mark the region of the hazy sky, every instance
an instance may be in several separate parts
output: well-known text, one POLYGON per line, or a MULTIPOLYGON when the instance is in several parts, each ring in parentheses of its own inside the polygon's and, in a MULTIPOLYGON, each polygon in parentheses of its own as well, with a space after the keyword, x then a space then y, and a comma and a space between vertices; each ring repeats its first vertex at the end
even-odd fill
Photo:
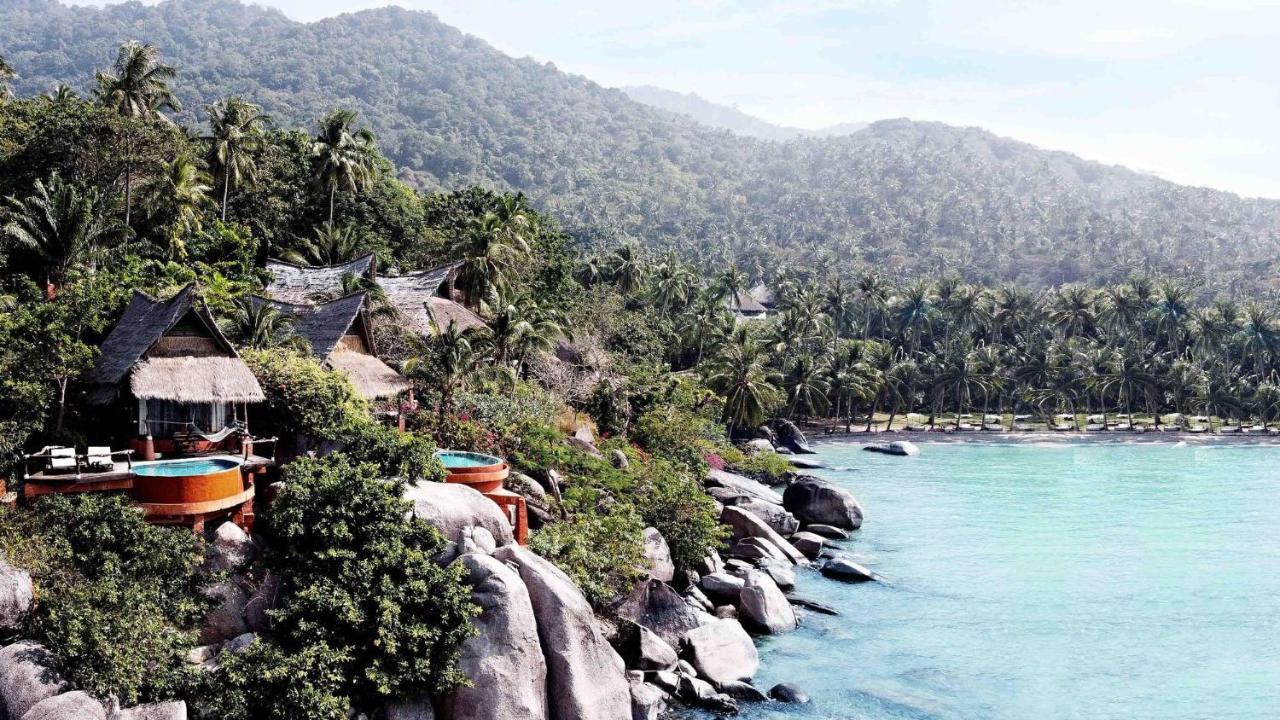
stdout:
MULTIPOLYGON (((1280 87, 1280 0, 1206 0, 936 1, 924 0, 655 0, 620 2, 601 0, 397 0, 394 4, 427 11, 513 55, 535 57, 607 85, 648 84, 698 94, 777 123, 813 128, 840 122, 905 117, 979 126, 1039 145, 1152 172, 1172 180, 1280 199, 1280 87)), ((386 0, 258 0, 306 21, 390 3, 386 0)))

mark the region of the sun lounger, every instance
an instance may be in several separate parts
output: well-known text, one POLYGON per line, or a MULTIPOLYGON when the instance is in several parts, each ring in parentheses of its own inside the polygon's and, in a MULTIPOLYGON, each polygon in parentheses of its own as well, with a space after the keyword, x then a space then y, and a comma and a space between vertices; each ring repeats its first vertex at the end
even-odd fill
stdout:
POLYGON ((66 447, 50 446, 40 452, 48 458, 47 469, 48 473, 69 473, 78 471, 78 464, 74 447, 66 447))
POLYGON ((1107 430, 1109 428, 1103 424, 1097 424, 1091 423, 1085 426, 1085 430, 1088 432, 1098 432, 1107 430))
POLYGON ((1236 425, 1224 425, 1219 428, 1219 434, 1240 434, 1242 430, 1240 426, 1236 425))
POLYGON ((90 471, 108 471, 114 469, 114 461, 110 447, 104 446, 92 446, 87 449, 85 460, 85 467, 90 471))

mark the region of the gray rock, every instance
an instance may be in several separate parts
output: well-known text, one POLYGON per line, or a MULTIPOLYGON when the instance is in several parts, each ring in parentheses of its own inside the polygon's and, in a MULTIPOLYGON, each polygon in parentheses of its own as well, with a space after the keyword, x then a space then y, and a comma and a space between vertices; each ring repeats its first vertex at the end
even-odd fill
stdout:
POLYGON ((251 537, 235 523, 229 521, 223 523, 214 531, 210 548, 210 564, 214 570, 226 570, 232 572, 238 572, 248 567, 257 555, 257 549, 251 537))
POLYGON ((620 449, 613 449, 610 454, 610 461, 613 466, 618 469, 627 469, 629 466, 629 461, 625 453, 620 449))
POLYGON ((774 422, 777 438, 777 444, 781 444, 796 453, 805 454, 815 454, 803 432, 790 420, 780 419, 774 422))
POLYGON ((863 520, 863 511, 856 499, 848 490, 821 479, 810 476, 800 476, 786 488, 784 495, 784 507, 802 521, 806 523, 828 524, 843 529, 850 530, 859 529, 863 520))
POLYGON ((722 487, 710 487, 706 489, 707 494, 722 505, 735 505, 748 500, 755 499, 754 497, 732 488, 722 487))
POLYGON ((647 570, 650 577, 665 582, 671 582, 675 576, 675 569, 667 542, 657 528, 649 527, 644 529, 644 552, 647 563, 647 570))
POLYGON ((793 630, 797 625, 797 620, 792 606, 773 580, 765 573, 753 570, 747 577, 741 593, 739 607, 739 616, 746 626, 758 631, 770 634, 777 634, 793 630))
POLYGON ((251 632, 259 633, 267 631, 271 625, 268 611, 276 608, 278 604, 280 585, 278 577, 271 573, 267 573, 261 582, 250 596, 245 606, 244 617, 246 625, 251 632))
POLYGON ((739 494, 751 496, 764 501, 782 505, 783 500, 781 495, 764 484, 744 476, 717 469, 710 469, 706 477, 706 484, 710 486, 727 488, 735 491, 739 494))
POLYGON ((188 651, 186 658, 187 662, 194 665, 200 665, 216 657, 220 650, 220 645, 212 644, 208 644, 195 647, 188 651))
POLYGON ((808 531, 804 531, 793 534, 789 539, 794 547, 811 560, 817 558, 822 551, 826 544, 826 538, 818 534, 808 531))
POLYGON ((472 622, 478 633, 463 644, 460 652, 459 667, 471 681, 471 686, 458 688, 441 699, 440 707, 443 720, 519 719, 541 720, 547 717, 547 666, 541 648, 536 620, 529 593, 517 572, 494 557, 479 553, 463 555, 460 560, 467 572, 466 582, 472 587, 471 599, 482 611, 472 622))
POLYGON ((759 560, 771 560, 781 562, 790 562, 790 560, 777 546, 762 538, 756 537, 749 537, 735 542, 729 551, 729 557, 754 561, 759 560))
POLYGON ((762 452, 773 452, 774 448, 773 443, 769 440, 765 438, 755 438, 747 442, 746 445, 749 451, 757 453, 762 452))
POLYGON ((384 713, 386 720, 435 720, 435 715, 430 699, 420 699, 420 700, 390 704, 384 707, 384 713))
POLYGON ((839 528, 830 525, 822 524, 805 524, 804 531, 816 534, 828 539, 844 540, 850 537, 849 533, 839 528))
POLYGON ((142 705, 124 709, 109 720, 187 720, 188 714, 187 707, 184 701, 176 700, 142 705))
POLYGON ((21 720, 106 720, 106 712, 101 702, 83 691, 72 691, 44 699, 30 708, 26 713, 21 716, 21 720))
POLYGON ((743 579, 726 573, 713 573, 702 578, 698 587, 710 598, 736 602, 743 588, 744 583, 743 579))
POLYGON ((619 623, 616 646, 627 667, 649 672, 666 671, 676 667, 679 659, 675 649, 652 631, 631 621, 624 620, 619 623))
POLYGON ((495 538, 486 528, 479 526, 469 526, 463 529, 463 537, 459 549, 460 554, 478 553, 491 554, 495 551, 497 546, 495 538))
POLYGON ((822 469, 826 467, 826 463, 808 456, 799 456, 793 455, 788 458, 788 461, 792 467, 799 469, 811 470, 816 469, 822 469))
POLYGON ((582 439, 581 437, 573 436, 565 438, 565 443, 577 450, 597 458, 603 458, 603 454, 599 451, 591 441, 582 439))
POLYGON ((759 665, 759 656, 752 640, 738 621, 729 619, 719 619, 690 631, 685 638, 684 648, 692 665, 697 669, 699 675, 716 685, 733 681, 749 681, 757 672, 759 665))
POLYGON ((228 653, 237 655, 246 652, 252 644, 256 637, 254 633, 245 633, 230 640, 223 646, 222 650, 228 653))
POLYGON ((761 570, 765 573, 776 583, 778 587, 784 590, 788 590, 794 588, 796 580, 794 566, 776 562, 767 562, 761 566, 761 570))
POLYGON ((494 556, 515 566, 528 591, 536 621, 538 635, 547 661, 547 694, 551 704, 549 716, 552 720, 627 720, 631 715, 631 700, 623 661, 604 638, 597 626, 591 606, 570 579, 550 562, 523 547, 508 545, 499 549, 494 556))
POLYGON ((56 659, 43 646, 31 641, 21 641, 0 649, 0 701, 5 712, 0 717, 11 719, 20 719, 32 708, 45 699, 61 694, 70 688, 56 670, 56 659))
POLYGON ((0 631, 13 632, 21 628, 34 600, 34 589, 30 575, 25 571, 10 564, 0 555, 0 631))
POLYGON ((696 608, 709 612, 714 606, 711 600, 695 585, 691 585, 685 589, 684 597, 687 601, 696 608))
POLYGON ((736 713, 738 709, 736 704, 730 696, 720 693, 709 683, 701 679, 688 675, 682 675, 678 694, 681 699, 689 703, 699 705, 717 711, 732 714, 736 713))
POLYGON ((868 569, 846 558, 834 558, 824 563, 820 570, 824 576, 848 582, 861 582, 874 581, 880 579, 877 575, 868 569))
POLYGON ((737 700, 741 700, 751 702, 765 702, 768 698, 765 693, 749 683, 741 682, 731 682, 723 684, 719 689, 721 692, 737 700))
POLYGON ((722 605, 714 608, 713 614, 717 618, 737 619, 739 616, 738 610, 732 605, 722 605))
POLYGON ((758 538, 766 541, 776 547, 785 558, 796 564, 804 564, 808 562, 805 556, 796 549, 772 528, 753 513, 736 506, 726 506, 721 514, 720 520, 731 528, 733 539, 738 540, 750 538, 758 538))
POLYGON ((745 501, 736 503, 737 508, 750 512, 763 521, 778 534, 784 536, 793 534, 800 529, 800 523, 798 519, 779 504, 770 503, 755 498, 751 498, 745 501))
POLYGON ((413 503, 412 513, 438 529, 446 540, 457 542, 461 546, 464 540, 464 529, 470 526, 482 527, 490 532, 499 547, 513 543, 512 529, 505 515, 497 505, 472 488, 462 484, 450 483, 422 482, 407 488, 404 496, 413 503))
POLYGON ((668 693, 674 693, 678 691, 680 675, 675 671, 657 671, 659 672, 649 673, 649 677, 653 684, 668 693))
POLYGON ((659 720, 667 710, 666 693, 654 685, 643 682, 630 684, 632 720, 659 720))
POLYGON ((786 682, 775 685, 771 688, 768 696, 780 702, 789 703, 801 704, 810 702, 810 698, 803 690, 793 683, 786 682))
POLYGON ((744 577, 747 572, 755 568, 754 564, 745 560, 737 558, 731 558, 725 562, 725 571, 733 575, 740 577, 744 577))
POLYGON ((703 623, 703 614, 691 607, 679 593, 665 583, 655 580, 648 580, 639 583, 628 596, 613 605, 610 610, 617 617, 630 620, 651 630, 671 646, 677 647, 684 634, 703 623))
POLYGON ((243 634, 248 630, 244 617, 248 599, 244 591, 231 580, 222 580, 204 589, 203 594, 218 605, 206 617, 198 638, 198 644, 210 644, 225 641, 243 634))
POLYGON ((807 598, 793 595, 788 596, 788 601, 794 606, 805 608, 825 615, 836 616, 840 615, 839 611, 829 606, 807 598))
POLYGON ((527 501, 535 502, 545 507, 547 503, 547 493, 543 486, 526 474, 520 473, 512 473, 504 483, 504 487, 525 497, 527 501))

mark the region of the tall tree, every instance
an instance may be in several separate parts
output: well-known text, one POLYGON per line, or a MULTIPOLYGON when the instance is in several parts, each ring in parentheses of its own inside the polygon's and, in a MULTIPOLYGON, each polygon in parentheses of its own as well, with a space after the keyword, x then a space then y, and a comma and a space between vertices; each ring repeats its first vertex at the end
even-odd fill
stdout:
POLYGON ((213 202, 209 194, 212 189, 211 180, 195 158, 187 154, 180 154, 164 166, 163 172, 152 186, 151 194, 153 214, 161 219, 166 229, 167 250, 171 258, 183 257, 186 253, 186 239, 202 231, 204 213, 212 208, 213 202))
POLYGON ((103 211, 103 204, 95 191, 79 189, 55 173, 46 181, 36 181, 31 195, 25 198, 7 197, 0 206, 0 232, 10 245, 34 256, 48 293, 52 296, 75 266, 91 268, 110 245, 115 229, 103 211))
POLYGON ((221 219, 225 222, 227 215, 230 189, 243 183, 256 181, 256 166, 253 153, 260 147, 267 118, 256 105, 233 96, 205 107, 209 120, 210 133, 205 138, 209 145, 209 159, 211 168, 220 176, 222 186, 221 219))
POLYGON ((355 111, 337 108, 319 122, 319 131, 313 142, 311 151, 315 162, 315 175, 318 182, 329 194, 328 222, 333 224, 336 194, 340 187, 354 193, 372 182, 375 172, 376 144, 372 132, 364 128, 356 129, 355 125, 358 115, 355 111))
MULTIPOLYGON (((161 62, 159 50, 152 45, 129 41, 121 45, 112 72, 97 72, 95 95, 101 103, 114 109, 123 116, 140 120, 167 119, 161 112, 166 109, 181 111, 181 105, 167 83, 177 76, 174 68, 161 62)), ((130 141, 127 147, 128 156, 125 160, 125 225, 129 227, 131 215, 133 169, 132 162, 133 147, 130 132, 130 141)))

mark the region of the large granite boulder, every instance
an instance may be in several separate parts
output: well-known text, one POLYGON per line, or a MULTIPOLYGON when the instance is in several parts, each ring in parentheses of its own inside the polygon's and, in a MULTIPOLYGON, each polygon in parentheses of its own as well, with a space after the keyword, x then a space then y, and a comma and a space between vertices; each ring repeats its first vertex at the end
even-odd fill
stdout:
POLYGON ((688 631, 700 626, 710 619, 709 615, 690 606, 681 595, 670 586, 660 581, 650 579, 639 583, 629 595, 613 605, 611 609, 615 616, 631 621, 650 630, 671 646, 678 647, 681 639, 688 631))
POLYGON ((863 520, 863 510, 851 492, 822 479, 811 476, 800 476, 787 487, 784 494, 784 507, 803 522, 807 524, 824 524, 847 530, 859 529, 863 520))
POLYGON ((116 714, 108 718, 108 720, 188 720, 187 707, 184 701, 176 700, 149 704, 123 709, 116 714))
POLYGON ((734 540, 740 540, 748 538, 759 538, 776 547, 785 558, 796 564, 803 564, 807 562, 805 556, 765 522, 753 513, 738 506, 726 506, 720 516, 721 522, 729 526, 734 540))
POLYGON ((749 681, 759 669, 759 656, 753 641, 737 620, 727 619, 718 619, 713 622, 690 631, 685 638, 684 649, 691 663, 699 675, 717 686, 734 681, 749 681))
POLYGON ((775 428, 777 432, 777 443, 797 453, 804 454, 815 454, 803 432, 790 420, 780 419, 775 422, 775 428))
POLYGON ((767 540, 759 537, 747 537, 733 544, 728 553, 729 557, 755 561, 766 561, 791 562, 788 556, 784 554, 780 548, 767 540))
POLYGON ((800 521, 781 505, 767 502, 753 498, 735 503, 728 503, 736 506, 751 513, 759 518, 780 535, 788 536, 800 530, 800 521))
POLYGON ((672 560, 669 547, 664 537, 656 528, 649 527, 644 530, 644 552, 647 565, 646 569, 650 577, 665 582, 671 582, 675 576, 675 567, 672 560))
POLYGON ((462 644, 458 665, 471 681, 471 686, 458 688, 442 699, 440 709, 444 720, 544 720, 547 716, 547 668, 540 644, 537 625, 528 591, 517 572, 497 559, 483 554, 467 554, 459 558, 467 573, 466 581, 472 588, 472 600, 482 611, 472 622, 479 633, 462 644))
POLYGON ((655 633, 647 628, 627 620, 622 620, 619 624, 615 645, 627 667, 646 672, 657 672, 670 670, 675 667, 679 659, 676 650, 655 633))
POLYGON ((267 612, 274 609, 278 606, 280 588, 280 582, 278 577, 269 571, 253 591, 245 605, 244 618, 249 631, 259 633, 267 631, 270 626, 270 618, 267 612))
POLYGON ((435 720, 436 716, 432 705, 428 698, 419 700, 400 702, 389 704, 384 707, 384 715, 387 720, 435 720))
POLYGON ((736 494, 750 496, 770 503, 779 504, 783 503, 782 495, 760 482, 744 476, 712 468, 707 472, 706 481, 707 486, 726 488, 733 490, 736 494))
POLYGON ((632 682, 630 688, 632 703, 632 711, 631 720, 660 720, 667 710, 666 693, 655 685, 645 682, 632 682))
POLYGON ((547 560, 520 546, 507 545, 498 549, 494 557, 514 565, 527 588, 536 621, 538 634, 547 663, 547 691, 551 720, 629 720, 631 716, 631 696, 622 659, 606 640, 597 625, 591 606, 569 577, 547 560))
POLYGON ((404 496, 413 503, 412 513, 438 529, 446 540, 453 541, 461 545, 464 540, 464 530, 473 526, 484 528, 491 534, 499 546, 512 544, 513 540, 511 525, 500 508, 473 488, 457 483, 420 482, 407 488, 404 496))
POLYGON ((216 571, 224 570, 231 572, 237 572, 247 567, 257 555, 257 549, 250 535, 235 523, 229 521, 223 523, 214 531, 209 548, 209 566, 216 571))
POLYGON ((45 699, 61 694, 70 688, 56 670, 56 659, 43 646, 31 641, 21 641, 0 649, 0 707, 4 711, 0 716, 6 720, 19 720, 32 708, 45 699))
POLYGON ((698 584, 699 589, 711 600, 727 601, 736 603, 744 585, 744 580, 726 572, 714 573, 701 577, 698 584))
POLYGON ((107 720, 106 711, 101 703, 90 695, 81 691, 72 691, 45 699, 33 706, 21 716, 21 720, 107 720))
POLYGON ((793 630, 797 625, 797 618, 790 603, 771 577, 763 572, 754 570, 747 573, 744 585, 740 594, 739 616, 743 623, 754 630, 770 634, 776 634, 793 630))
POLYGON ((847 582, 864 582, 875 581, 880 578, 872 571, 848 558, 837 557, 827 561, 820 569, 822 575, 847 582))
POLYGON ((34 598, 34 589, 30 575, 25 571, 10 564, 0 555, 0 631, 11 632, 19 630, 30 608, 34 598))
POLYGON ((248 629, 244 616, 248 600, 246 593, 232 580, 224 579, 205 588, 202 593, 216 604, 213 610, 206 616, 204 624, 199 633, 198 643, 202 645, 225 641, 246 633, 248 629))

